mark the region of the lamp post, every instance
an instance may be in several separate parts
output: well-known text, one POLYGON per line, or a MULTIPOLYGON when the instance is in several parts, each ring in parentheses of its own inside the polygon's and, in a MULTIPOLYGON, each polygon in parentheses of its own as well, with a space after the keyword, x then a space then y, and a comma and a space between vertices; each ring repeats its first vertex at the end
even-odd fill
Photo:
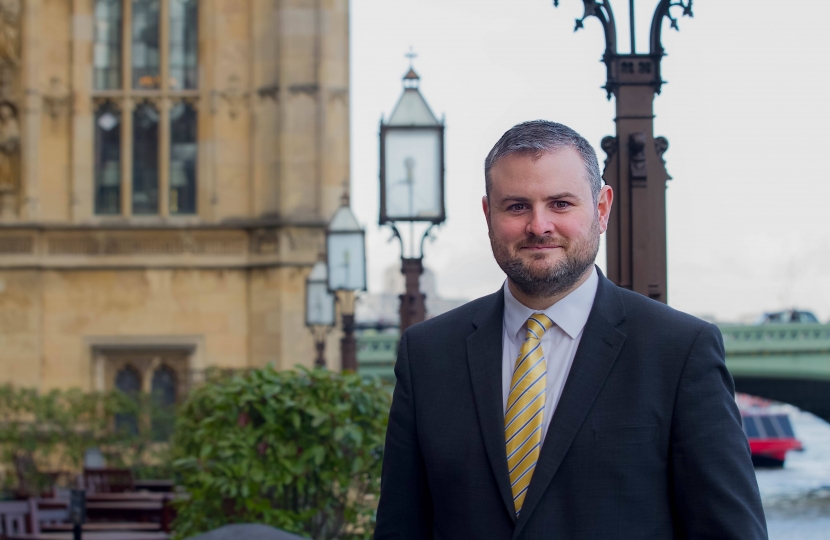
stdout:
POLYGON ((400 240, 402 269, 406 286, 405 293, 400 298, 400 332, 426 318, 425 295, 420 292, 419 279, 423 271, 423 246, 433 227, 445 221, 444 176, 444 122, 437 119, 419 91, 419 77, 411 65, 414 53, 409 53, 410 67, 403 79, 403 92, 387 122, 380 121, 380 207, 379 224, 391 226, 394 236, 400 240), (402 232, 399 224, 410 224, 402 232))
POLYGON ((365 232, 360 227, 349 205, 349 200, 347 194, 326 229, 327 272, 328 290, 337 293, 341 308, 342 323, 344 336, 341 340, 342 370, 357 371, 357 346, 354 334, 355 323, 354 318, 355 296, 357 291, 366 290, 365 232))
MULTIPOLYGON (((666 181, 671 179, 666 170, 663 155, 669 147, 666 137, 653 137, 653 96, 660 93, 663 83, 660 73, 661 60, 665 54, 661 40, 664 19, 668 19, 672 28, 679 29, 672 9, 682 9, 681 16, 692 16, 692 0, 659 0, 653 15, 650 32, 650 52, 637 54, 635 40, 634 0, 629 0, 631 52, 623 55, 617 52, 616 24, 610 0, 583 0, 584 14, 576 23, 575 31, 580 29, 587 18, 596 17, 604 29, 606 47, 603 59, 607 69, 607 80, 604 88, 609 99, 614 95, 616 99, 616 136, 606 136, 600 144, 607 155, 603 177, 605 181, 615 192, 615 211, 611 214, 607 234, 607 275, 616 284, 665 303, 667 299, 667 271, 665 197, 666 181)), ((560 0, 554 0, 554 6, 558 6, 560 0)))
POLYGON ((70 494, 70 498, 68 510, 70 521, 73 526, 73 540, 82 540, 82 528, 86 518, 86 495, 84 490, 78 489, 73 489, 70 494))
POLYGON ((328 290, 327 267, 325 261, 319 260, 313 267, 306 281, 306 326, 311 330, 315 343, 316 352, 315 367, 326 368, 325 349, 325 338, 335 325, 335 295, 328 290))

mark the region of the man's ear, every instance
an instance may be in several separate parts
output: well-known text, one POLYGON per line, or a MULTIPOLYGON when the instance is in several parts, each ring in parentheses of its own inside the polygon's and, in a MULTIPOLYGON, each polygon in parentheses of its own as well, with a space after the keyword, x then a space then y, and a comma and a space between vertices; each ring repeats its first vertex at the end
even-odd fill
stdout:
POLYGON ((597 205, 598 218, 600 227, 600 233, 604 233, 607 229, 609 219, 613 201, 613 191, 611 187, 607 185, 602 187, 598 196, 597 205))
POLYGON ((486 195, 482 197, 482 207, 486 222, 487 222, 489 226, 490 221, 490 214, 489 201, 487 195, 486 195))

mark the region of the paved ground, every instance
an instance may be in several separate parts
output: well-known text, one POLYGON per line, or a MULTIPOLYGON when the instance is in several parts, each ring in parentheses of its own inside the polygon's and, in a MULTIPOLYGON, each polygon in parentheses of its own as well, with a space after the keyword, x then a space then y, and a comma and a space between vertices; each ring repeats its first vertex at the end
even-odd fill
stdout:
POLYGON ((204 534, 191 537, 187 540, 292 540, 305 540, 304 538, 261 524, 234 524, 224 526, 204 534))

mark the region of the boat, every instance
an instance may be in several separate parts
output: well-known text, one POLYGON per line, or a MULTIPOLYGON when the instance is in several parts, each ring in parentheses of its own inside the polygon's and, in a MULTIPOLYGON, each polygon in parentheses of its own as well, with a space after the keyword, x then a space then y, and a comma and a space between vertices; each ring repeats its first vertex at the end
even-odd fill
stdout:
POLYGON ((748 438, 753 465, 757 467, 769 467, 778 468, 783 467, 787 452, 792 451, 802 451, 803 447, 801 442, 796 438, 788 415, 779 413, 762 413, 754 412, 742 414, 743 428, 748 438))
POLYGON ((786 455, 789 451, 803 451, 803 445, 796 437, 788 414, 768 401, 751 396, 741 395, 735 397, 738 403, 742 418, 743 429, 748 439, 753 465, 757 467, 770 468, 780 468, 784 466, 786 455))

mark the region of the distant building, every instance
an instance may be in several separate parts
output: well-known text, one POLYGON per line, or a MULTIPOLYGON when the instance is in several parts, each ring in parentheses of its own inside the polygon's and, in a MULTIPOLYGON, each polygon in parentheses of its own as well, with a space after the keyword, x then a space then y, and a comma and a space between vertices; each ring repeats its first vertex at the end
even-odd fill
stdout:
MULTIPOLYGON (((400 321, 399 311, 400 303, 399 295, 403 294, 405 287, 404 279, 399 266, 391 266, 385 270, 383 291, 379 293, 364 293, 360 295, 356 308, 356 319, 359 324, 365 325, 379 323, 383 325, 398 326, 400 321)), ((441 298, 437 293, 435 273, 426 267, 420 279, 421 291, 426 294, 427 319, 436 316, 467 303, 467 299, 449 299, 441 298)))
MULTIPOLYGON (((44 389, 72 386, 90 390, 155 388, 180 397, 192 378, 208 368, 311 365, 315 356, 311 335, 304 327, 304 281, 323 244, 323 229, 338 205, 349 175, 349 41, 348 2, 329 0, 73 0, 0 0, 0 381, 44 389)), ((333 333, 326 353, 333 368, 339 367, 338 336, 333 333)))
MULTIPOLYGON (((394 367, 397 355, 397 347, 399 339, 399 316, 400 296, 404 291, 404 279, 399 266, 391 266, 384 273, 384 292, 372 294, 365 293, 361 295, 356 307, 356 321, 364 328, 358 331, 358 355, 359 372, 368 376, 377 376, 389 382, 394 382, 394 367)), ((444 299, 437 295, 435 274, 426 268, 420 280, 421 289, 426 295, 427 319, 436 316, 467 303, 465 299, 444 299)))

